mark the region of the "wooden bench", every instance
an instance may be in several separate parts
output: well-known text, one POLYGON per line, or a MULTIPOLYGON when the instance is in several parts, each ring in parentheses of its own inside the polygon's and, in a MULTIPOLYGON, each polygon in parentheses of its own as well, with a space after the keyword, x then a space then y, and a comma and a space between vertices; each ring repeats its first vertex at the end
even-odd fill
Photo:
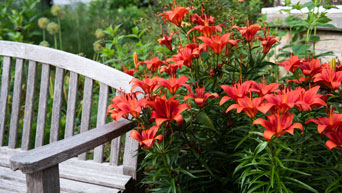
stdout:
POLYGON ((136 178, 137 160, 136 152, 139 144, 129 136, 129 131, 134 127, 134 123, 126 120, 107 123, 106 110, 110 93, 118 92, 118 88, 129 92, 131 87, 129 83, 133 77, 100 63, 69 53, 49 48, 34 45, 4 41, 0 41, 1 88, 0 99, 0 192, 28 192, 33 193, 86 192, 93 193, 128 192, 135 191, 134 182, 136 178), (75 120, 77 108, 77 103, 82 101, 81 117, 77 124, 75 120), (104 144, 111 149, 109 162, 104 162, 104 144), (91 117, 97 115, 96 129, 90 129, 91 117), (77 96, 77 92, 83 79, 83 98, 77 96), (93 99, 94 87, 99 88, 98 100, 93 99), (92 113, 93 101, 97 102, 97 111, 92 113), (87 160, 89 151, 93 152, 93 159, 87 160), (126 134, 125 143, 122 147, 121 137, 126 134), (66 119, 61 121, 61 115, 65 115, 66 119), (50 85, 54 85, 53 91, 50 85), (52 92, 53 102, 50 96, 52 92), (23 100, 26 104, 21 104, 23 100), (79 134, 75 134, 78 130, 79 134))

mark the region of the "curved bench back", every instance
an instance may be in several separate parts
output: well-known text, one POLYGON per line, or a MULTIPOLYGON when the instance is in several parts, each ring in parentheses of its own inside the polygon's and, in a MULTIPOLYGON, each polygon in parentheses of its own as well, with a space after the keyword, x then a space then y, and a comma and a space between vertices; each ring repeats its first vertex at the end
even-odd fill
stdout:
MULTIPOLYGON (((4 41, 0 41, 0 61, 2 60, 0 103, 0 146, 5 145, 3 142, 8 140, 8 147, 13 148, 20 147, 26 150, 44 145, 44 141, 50 143, 90 129, 92 116, 97 115, 96 120, 96 126, 105 124, 107 119, 106 114, 106 109, 108 104, 109 94, 114 94, 116 90, 121 89, 128 93, 131 87, 130 82, 133 77, 122 72, 92 60, 62 51, 44 47, 22 43, 4 41), (79 88, 83 88, 83 99, 77 100, 82 92, 78 92, 79 88), (93 93, 97 91, 99 92, 97 99, 93 97, 93 93), (96 112, 92 109, 93 105, 98 107, 96 112), (25 100, 25 105, 20 102, 25 100), (40 82, 36 81, 40 78, 40 82), (82 107, 82 111, 78 110, 82 107), (60 118, 65 117, 65 120, 60 118)), ((121 144, 121 138, 112 140, 111 144, 103 145, 95 148, 93 156, 94 161, 99 162, 103 161, 104 147, 110 147, 110 163, 114 165, 119 165, 121 144)), ((136 168, 136 158, 134 155, 138 147, 138 143, 126 135, 126 139, 123 166, 136 168)), ((78 157, 81 159, 87 159, 87 155, 83 154, 78 157)))

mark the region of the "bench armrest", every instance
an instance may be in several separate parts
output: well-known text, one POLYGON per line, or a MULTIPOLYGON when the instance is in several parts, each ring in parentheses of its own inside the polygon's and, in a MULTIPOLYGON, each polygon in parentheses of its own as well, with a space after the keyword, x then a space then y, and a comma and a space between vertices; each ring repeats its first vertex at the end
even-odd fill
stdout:
POLYGON ((40 171, 58 164, 66 160, 85 152, 113 139, 122 135, 133 128, 137 123, 129 121, 123 119, 118 122, 112 122, 91 130, 82 133, 63 140, 58 141, 44 146, 39 147, 29 151, 15 155, 10 158, 10 165, 12 170, 20 170, 24 173, 30 174, 35 172, 40 171))

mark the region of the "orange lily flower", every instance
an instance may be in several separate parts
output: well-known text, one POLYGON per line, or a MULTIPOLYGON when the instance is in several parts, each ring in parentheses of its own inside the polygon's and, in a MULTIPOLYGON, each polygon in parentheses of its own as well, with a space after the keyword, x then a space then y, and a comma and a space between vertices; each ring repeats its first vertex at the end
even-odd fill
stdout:
POLYGON ((161 45, 165 45, 171 52, 172 50, 172 42, 173 40, 172 36, 174 33, 173 31, 168 37, 164 32, 163 30, 163 38, 159 39, 158 38, 158 43, 161 45))
POLYGON ((294 73, 296 71, 297 67, 299 67, 301 63, 301 59, 299 59, 297 55, 293 56, 292 54, 290 58, 288 61, 284 61, 280 63, 275 63, 284 67, 286 71, 290 71, 294 73))
POLYGON ((148 96, 148 95, 152 95, 154 90, 158 83, 156 79, 158 79, 158 77, 152 77, 154 78, 148 77, 150 78, 146 77, 142 80, 135 78, 133 80, 132 79, 130 83, 133 83, 133 86, 131 88, 131 93, 136 87, 140 87, 143 90, 145 95, 148 96))
POLYGON ((158 126, 154 126, 149 129, 145 130, 143 126, 142 125, 143 130, 142 130, 141 134, 136 130, 132 130, 130 134, 130 138, 131 137, 139 142, 140 146, 141 146, 147 150, 152 148, 154 144, 155 140, 157 140, 157 142, 161 142, 163 139, 163 135, 161 135, 155 136, 159 128, 158 126))
POLYGON ((230 99, 232 99, 237 102, 238 98, 242 98, 252 91, 250 89, 252 85, 252 82, 250 81, 246 81, 241 84, 239 83, 235 83, 232 87, 230 86, 225 85, 221 85, 221 88, 230 96, 225 96, 221 99, 220 104, 221 105, 223 104, 230 99))
POLYGON ((181 48, 177 55, 172 56, 172 58, 167 59, 168 63, 170 61, 172 61, 178 64, 177 65, 181 66, 186 65, 184 66, 190 67, 192 63, 192 60, 194 56, 194 54, 198 54, 193 52, 197 50, 192 49, 194 48, 189 47, 185 46, 187 47, 181 48))
POLYGON ((206 46, 210 47, 213 51, 215 54, 219 55, 223 49, 226 44, 230 42, 235 43, 235 42, 230 40, 229 38, 232 33, 227 33, 221 36, 211 36, 211 38, 206 37, 202 36, 197 38, 201 40, 202 40, 206 46))
POLYGON ((266 31, 265 29, 264 36, 264 37, 257 36, 259 37, 256 37, 260 40, 263 47, 263 53, 266 54, 270 51, 271 47, 276 43, 280 42, 280 41, 279 37, 269 36, 269 29, 268 27, 267 33, 266 35, 266 31))
POLYGON ((148 69, 153 73, 162 65, 160 64, 164 64, 165 62, 158 59, 160 58, 156 57, 152 57, 151 60, 146 60, 143 62, 139 62, 145 64, 146 64, 148 69))
POLYGON ((333 90, 337 90, 340 88, 342 79, 342 71, 335 72, 329 67, 325 68, 323 68, 321 72, 317 74, 312 78, 314 78, 314 82, 319 82, 329 87, 329 88, 333 90))
POLYGON ((161 66, 160 69, 160 73, 166 72, 165 73, 169 74, 170 77, 176 77, 177 73, 177 69, 181 69, 183 64, 179 65, 181 64, 173 63, 167 63, 167 66, 161 66))
POLYGON ((126 69, 123 63, 122 64, 122 68, 124 72, 125 73, 129 75, 133 76, 134 72, 138 70, 134 69, 126 70, 128 69, 126 69))
POLYGON ((189 93, 188 95, 184 96, 184 101, 186 102, 188 99, 193 98, 196 104, 201 108, 203 107, 206 102, 208 98, 217 98, 219 97, 217 93, 205 93, 205 88, 200 88, 198 84, 197 83, 197 88, 195 89, 195 93, 192 93, 191 89, 189 85, 186 85, 187 89, 188 89, 189 93))
POLYGON ((110 112, 112 120, 118 121, 122 117, 126 119, 127 119, 129 114, 131 114, 134 118, 138 118, 139 117, 143 107, 146 105, 146 99, 143 98, 139 100, 137 100, 136 95, 133 93, 123 93, 122 91, 120 96, 116 96, 112 99, 110 100, 114 103, 113 104, 109 105, 107 109, 107 116, 110 112))
POLYGON ((290 91, 285 88, 283 92, 282 93, 278 93, 275 95, 269 94, 263 97, 265 98, 267 102, 265 103, 269 103, 273 105, 272 112, 277 112, 281 114, 283 114, 287 112, 295 105, 299 98, 301 91, 302 90, 296 90, 290 91))
POLYGON ((268 94, 270 94, 276 91, 276 89, 281 85, 278 83, 272 83, 268 85, 265 83, 265 79, 263 77, 263 81, 259 83, 255 82, 256 81, 251 81, 252 85, 252 89, 251 90, 256 92, 260 98, 261 97, 262 97, 268 94))
POLYGON ((213 24, 216 20, 216 18, 206 14, 207 15, 203 15, 203 12, 201 16, 197 15, 199 14, 194 14, 190 15, 190 21, 195 24, 200 25, 206 25, 213 24))
POLYGON ((341 151, 342 149, 342 128, 338 128, 336 131, 328 130, 324 131, 324 133, 323 134, 327 136, 329 139, 325 144, 326 147, 330 150, 331 150, 336 147, 338 147, 341 151))
POLYGON ((218 32, 222 32, 222 30, 221 26, 226 27, 222 24, 218 24, 220 25, 213 26, 203 25, 199 25, 194 27, 187 32, 187 36, 193 31, 199 31, 204 35, 202 36, 206 37, 210 38, 213 32, 218 31, 218 32))
POLYGON ((292 136, 295 128, 302 130, 302 134, 304 132, 302 124, 298 123, 293 123, 292 124, 294 115, 289 113, 288 113, 281 115, 277 114, 273 114, 269 116, 267 116, 267 120, 260 118, 257 119, 252 123, 262 125, 262 126, 267 129, 264 131, 264 137, 267 141, 271 140, 272 136, 280 137, 286 133, 290 133, 292 136))
POLYGON ((177 95, 168 99, 164 96, 160 97, 156 97, 154 101, 152 101, 148 102, 148 106, 152 108, 153 110, 151 115, 151 119, 155 119, 156 125, 159 126, 164 122, 168 122, 169 123, 175 120, 178 124, 179 126, 182 122, 184 118, 180 114, 187 109, 189 107, 185 104, 180 104, 178 100, 174 100, 174 98, 178 96, 177 95))
POLYGON ((249 25, 246 27, 233 26, 231 29, 231 30, 236 29, 240 32, 241 36, 243 36, 247 42, 251 42, 253 41, 256 34, 261 28, 261 26, 257 24, 252 24, 254 25, 249 25))
POLYGON ((268 112, 273 105, 269 104, 263 104, 263 99, 262 97, 254 98, 248 97, 244 96, 246 97, 240 98, 237 100, 237 104, 233 104, 229 106, 229 107, 226 111, 227 114, 230 110, 235 109, 237 110, 237 113, 241 113, 241 111, 244 111, 250 118, 254 118, 258 111, 259 111, 265 114, 268 112))
POLYGON ((322 69, 321 64, 319 59, 310 59, 312 60, 307 60, 303 61, 301 65, 299 67, 302 71, 304 75, 312 77, 318 73, 321 72, 322 69))
POLYGON ((316 107, 325 106, 327 105, 321 98, 323 95, 317 93, 320 87, 321 86, 316 86, 306 91, 305 89, 301 88, 298 89, 302 91, 301 92, 299 98, 295 105, 298 111, 302 112, 305 111, 312 110, 312 107, 316 107))
POLYGON ((172 11, 167 11, 158 15, 160 17, 164 18, 164 22, 166 25, 166 21, 168 21, 175 24, 178 27, 180 27, 184 18, 188 12, 188 11, 192 9, 193 8, 185 7, 179 7, 177 6, 175 0, 174 2, 174 6, 172 7, 172 11))
POLYGON ((319 133, 321 133, 324 131, 328 130, 332 131, 336 131, 340 128, 342 128, 342 114, 333 113, 332 110, 332 108, 330 108, 330 112, 328 117, 323 117, 315 119, 310 119, 305 122, 306 124, 310 122, 313 122, 317 124, 318 126, 317 128, 319 133))
POLYGON ((185 76, 181 76, 181 77, 177 79, 178 78, 172 77, 167 80, 163 78, 159 77, 156 77, 156 81, 160 84, 156 86, 154 90, 158 89, 159 87, 163 87, 168 89, 171 94, 175 94, 177 91, 179 87, 187 85, 184 83, 190 79, 185 76))

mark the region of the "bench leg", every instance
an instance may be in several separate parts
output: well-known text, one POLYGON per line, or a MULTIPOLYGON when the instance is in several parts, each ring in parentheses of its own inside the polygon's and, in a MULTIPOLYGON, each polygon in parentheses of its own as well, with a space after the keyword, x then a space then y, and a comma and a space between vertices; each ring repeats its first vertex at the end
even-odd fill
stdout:
POLYGON ((44 170, 29 174, 26 174, 27 193, 60 193, 59 173, 59 169, 58 165, 56 165, 49 168, 44 169, 44 170))

